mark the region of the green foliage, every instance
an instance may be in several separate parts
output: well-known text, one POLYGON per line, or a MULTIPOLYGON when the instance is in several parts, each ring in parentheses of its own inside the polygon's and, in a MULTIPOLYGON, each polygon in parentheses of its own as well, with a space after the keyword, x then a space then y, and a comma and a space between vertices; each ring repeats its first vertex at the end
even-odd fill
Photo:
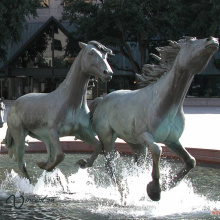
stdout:
POLYGON ((206 37, 212 35, 218 36, 218 27, 220 23, 220 2, 217 0, 169 0, 165 1, 159 0, 103 0, 87 3, 83 0, 62 0, 64 10, 62 20, 68 21, 75 26, 76 31, 71 34, 68 46, 69 53, 73 54, 77 52, 78 45, 77 42, 82 41, 97 40, 106 45, 119 47, 119 52, 127 58, 130 62, 134 73, 140 72, 143 64, 146 63, 146 50, 152 51, 151 45, 156 46, 157 42, 167 42, 168 39, 176 40, 185 35, 200 37, 206 37), (138 64, 132 56, 131 49, 128 44, 129 41, 138 44, 141 57, 141 65, 138 64))
POLYGON ((26 21, 26 17, 30 15, 36 17, 37 15, 36 9, 40 6, 40 0, 1 0, 0 3, 0 16, 1 20, 0 25, 0 60, 5 60, 7 55, 7 46, 11 43, 16 43, 21 39, 21 35, 25 26, 26 21))
POLYGON ((212 36, 219 37, 220 33, 219 24, 220 26, 220 1, 216 0, 201 0, 187 1, 188 3, 184 4, 186 1, 182 0, 183 7, 181 15, 182 19, 181 26, 184 33, 189 36, 195 36, 199 38, 204 38, 210 36, 212 36))

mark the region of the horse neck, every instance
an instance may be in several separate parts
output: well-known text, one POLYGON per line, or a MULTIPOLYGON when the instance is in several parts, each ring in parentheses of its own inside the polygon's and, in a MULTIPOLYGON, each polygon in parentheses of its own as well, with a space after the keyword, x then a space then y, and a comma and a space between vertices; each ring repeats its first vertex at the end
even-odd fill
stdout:
POLYGON ((183 104, 183 102, 194 75, 192 69, 185 68, 185 69, 179 67, 178 63, 176 62, 175 62, 171 70, 153 85, 153 90, 154 104, 157 109, 156 110, 161 117, 168 114, 170 115, 171 119, 175 117, 178 110, 183 104))
POLYGON ((63 98, 65 101, 65 105, 71 107, 75 110, 83 106, 87 106, 86 92, 90 76, 84 73, 83 73, 81 68, 81 64, 82 50, 72 65, 70 69, 68 74, 63 82, 59 87, 59 90, 62 94, 63 98))

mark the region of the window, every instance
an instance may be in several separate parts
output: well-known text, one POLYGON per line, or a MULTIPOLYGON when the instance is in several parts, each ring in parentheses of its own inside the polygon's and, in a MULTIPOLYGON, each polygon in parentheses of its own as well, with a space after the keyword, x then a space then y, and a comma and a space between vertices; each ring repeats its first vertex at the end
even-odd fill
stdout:
POLYGON ((54 25, 51 25, 42 32, 30 45, 19 57, 12 62, 11 67, 14 68, 67 68, 70 66, 69 65, 65 56, 65 50, 67 41, 67 37, 60 29, 56 24, 52 24, 54 25))
POLYGON ((61 40, 54 39, 54 50, 62 51, 63 50, 61 40))

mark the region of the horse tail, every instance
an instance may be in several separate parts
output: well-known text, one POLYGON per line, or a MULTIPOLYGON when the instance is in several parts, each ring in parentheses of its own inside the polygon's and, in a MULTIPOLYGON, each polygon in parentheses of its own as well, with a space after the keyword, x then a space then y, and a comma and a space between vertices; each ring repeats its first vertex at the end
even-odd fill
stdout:
POLYGON ((93 121, 93 116, 96 109, 100 102, 102 102, 103 98, 104 97, 98 97, 96 98, 90 103, 88 107, 89 107, 90 113, 90 121, 93 121))
POLYGON ((5 139, 3 140, 3 144, 5 144, 7 149, 8 149, 8 154, 10 158, 12 158, 14 153, 14 148, 13 150, 14 146, 14 140, 9 130, 10 129, 7 129, 5 139))

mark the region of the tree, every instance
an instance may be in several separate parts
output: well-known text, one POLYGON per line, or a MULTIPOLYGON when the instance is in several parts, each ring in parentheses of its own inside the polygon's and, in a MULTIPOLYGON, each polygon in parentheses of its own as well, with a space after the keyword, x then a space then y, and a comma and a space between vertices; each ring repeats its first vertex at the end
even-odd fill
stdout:
POLYGON ((116 46, 121 54, 127 58, 131 64, 133 73, 140 73, 142 67, 146 62, 146 50, 151 51, 151 46, 156 46, 155 41, 165 42, 169 39, 177 40, 184 35, 200 36, 207 35, 207 33, 216 33, 220 22, 218 10, 220 5, 217 0, 169 0, 165 1, 159 0, 104 0, 88 3, 83 0, 63 0, 64 11, 62 16, 62 20, 68 21, 75 26, 76 30, 71 34, 69 44, 69 52, 72 52, 76 49, 74 45, 80 40, 89 41, 87 40, 95 39, 109 46, 116 46), (132 55, 131 47, 129 46, 128 42, 138 45, 141 57, 140 65, 132 55))
POLYGON ((180 27, 183 33, 188 36, 195 36, 199 38, 203 38, 211 36, 214 36, 219 37, 220 35, 220 31, 219 27, 220 23, 220 2, 217 0, 192 0, 194 1, 188 0, 182 0, 182 7, 180 15, 181 16, 180 27))
POLYGON ((40 0, 1 0, 0 3, 0 16, 1 20, 0 25, 0 59, 1 61, 6 60, 7 54, 7 49, 8 45, 12 43, 16 43, 21 40, 21 35, 25 26, 26 21, 26 17, 31 15, 36 18, 37 14, 36 8, 37 9, 40 5, 40 0))

